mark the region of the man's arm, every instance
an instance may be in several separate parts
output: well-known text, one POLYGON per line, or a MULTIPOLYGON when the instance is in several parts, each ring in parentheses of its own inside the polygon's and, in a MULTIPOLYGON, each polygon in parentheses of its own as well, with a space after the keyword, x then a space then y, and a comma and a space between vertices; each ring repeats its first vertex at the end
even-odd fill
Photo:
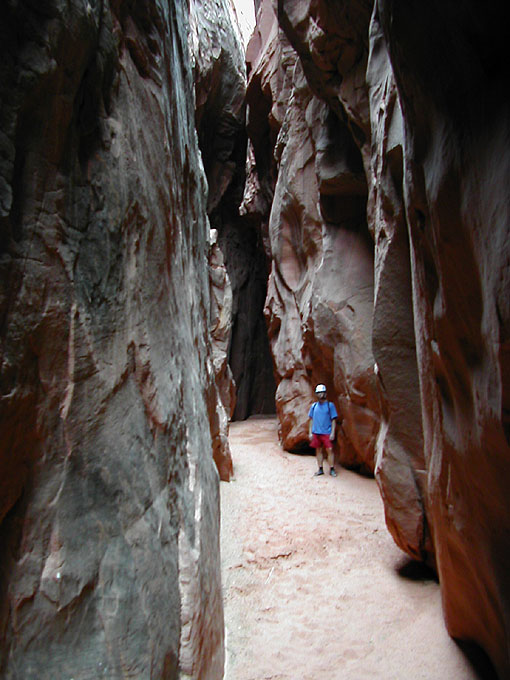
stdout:
POLYGON ((335 437, 336 430, 336 426, 337 418, 335 417, 331 419, 331 429, 330 440, 333 441, 335 437))
POLYGON ((310 416, 309 420, 308 437, 311 441, 312 435, 312 430, 313 420, 310 416))

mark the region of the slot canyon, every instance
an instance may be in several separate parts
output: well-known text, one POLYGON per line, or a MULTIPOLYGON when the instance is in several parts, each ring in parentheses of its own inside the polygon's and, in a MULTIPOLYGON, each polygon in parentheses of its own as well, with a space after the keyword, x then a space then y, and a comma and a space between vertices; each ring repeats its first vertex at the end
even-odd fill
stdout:
POLYGON ((309 459, 308 414, 316 383, 324 383, 339 413, 335 452, 340 471, 377 486, 387 529, 400 553, 437 575, 445 630, 455 641, 481 651, 500 680, 510 679, 510 145, 509 66, 505 67, 505 8, 496 3, 407 0, 254 0, 256 23, 249 37, 242 34, 233 0, 2 0, 0 14, 0 678, 11 680, 162 679, 222 680, 225 667, 225 633, 220 551, 220 488, 237 483, 228 429, 255 415, 276 417, 279 448, 296 469, 309 459))

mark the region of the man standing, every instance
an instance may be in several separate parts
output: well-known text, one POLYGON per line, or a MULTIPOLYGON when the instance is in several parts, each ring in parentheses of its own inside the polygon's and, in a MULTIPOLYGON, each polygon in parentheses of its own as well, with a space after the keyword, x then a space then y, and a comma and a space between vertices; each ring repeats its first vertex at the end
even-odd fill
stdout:
POLYGON ((330 467, 330 475, 336 478, 337 474, 334 467, 334 455, 332 445, 335 436, 336 426, 337 412, 334 404, 326 400, 326 385, 320 384, 314 389, 319 401, 313 403, 309 411, 309 431, 310 445, 316 449, 316 456, 318 467, 315 476, 323 475, 323 461, 324 457, 323 450, 323 446, 326 451, 328 463, 330 467))

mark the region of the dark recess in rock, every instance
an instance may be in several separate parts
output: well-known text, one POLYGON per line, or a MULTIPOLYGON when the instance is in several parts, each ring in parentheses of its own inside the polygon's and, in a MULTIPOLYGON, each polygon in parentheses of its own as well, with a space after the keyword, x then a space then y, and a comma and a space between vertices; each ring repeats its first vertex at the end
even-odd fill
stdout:
MULTIPOLYGON (((247 140, 245 126, 245 110, 246 83, 232 44, 233 34, 229 34, 219 25, 202 51, 214 56, 196 66, 195 77, 197 96, 197 108, 196 119, 201 151, 209 186, 208 211, 211 227, 218 231, 219 240, 233 292, 232 321, 232 335, 229 351, 229 362, 236 387, 236 403, 233 415, 234 420, 244 419, 253 414, 275 413, 274 397, 275 387, 272 364, 263 313, 268 274, 258 226, 250 217, 240 215, 239 208, 242 202, 244 190, 247 140)), ((241 62, 244 71, 244 53, 241 62)))

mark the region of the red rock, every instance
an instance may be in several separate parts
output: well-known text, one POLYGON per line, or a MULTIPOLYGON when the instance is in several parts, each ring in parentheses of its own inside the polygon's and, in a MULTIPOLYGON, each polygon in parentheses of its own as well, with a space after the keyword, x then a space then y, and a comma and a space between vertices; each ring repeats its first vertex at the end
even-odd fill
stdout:
POLYGON ((2 239, 0 270, 1 354, 0 499, 2 570, 0 609, 0 675, 19 678, 190 677, 217 679, 223 676, 223 629, 218 540, 219 527, 218 476, 212 461, 207 399, 214 394, 210 361, 206 189, 196 138, 192 80, 188 48, 188 17, 185 3, 36 3, 13 1, 0 7, 1 64, 0 200, 2 239))
MULTIPOLYGON (((362 153, 370 191, 368 213, 376 244, 373 343, 381 391, 382 425, 379 433, 376 474, 384 500, 388 525, 398 544, 412 555, 438 565, 448 630, 456 637, 477 641, 489 653, 502 678, 509 674, 506 625, 508 602, 506 583, 508 544, 503 509, 507 486, 508 444, 506 434, 506 303, 503 298, 508 207, 503 198, 509 170, 502 151, 508 128, 508 98, 500 85, 505 77, 501 16, 494 10, 465 5, 460 13, 424 4, 404 5, 380 0, 368 32, 367 3, 349 2, 339 10, 326 3, 289 2, 281 6, 280 22, 298 52, 310 85, 335 112, 341 104, 349 121, 362 153), (341 51, 346 34, 352 38, 348 52, 341 51), (349 13, 352 21, 339 27, 349 13), (494 105, 479 107, 480 99, 494 105), (368 74, 363 73, 368 55, 368 74)), ((330 356, 337 344, 328 339, 330 356)))
POLYGON ((489 654, 501 678, 510 676, 508 629, 510 602, 508 580, 510 547, 508 514, 505 510, 510 476, 507 418, 509 306, 508 302, 509 220, 507 140, 509 115, 505 51, 505 21, 500 6, 483 7, 473 2, 464 3, 453 15, 448 6, 417 3, 412 11, 391 1, 377 3, 404 114, 403 191, 410 236, 410 252, 417 364, 420 381, 425 460, 428 482, 427 505, 436 554, 448 631, 455 637, 478 642, 489 654))
POLYGON ((427 510, 427 473, 423 445, 422 418, 414 326, 408 229, 403 198, 403 118, 393 72, 377 14, 374 14, 370 29, 370 54, 367 71, 367 82, 369 90, 372 148, 369 217, 374 229, 376 269, 373 338, 373 349, 378 368, 383 408, 383 420, 379 434, 375 475, 384 501, 387 526, 399 546, 414 558, 434 565, 435 558, 427 510))
POLYGON ((277 382, 276 402, 283 445, 291 451, 307 447, 308 413, 315 383, 324 381, 344 420, 338 456, 347 465, 373 471, 379 404, 370 345, 373 301, 373 248, 366 224, 366 186, 361 155, 348 128, 314 93, 295 53, 277 25, 270 3, 262 3, 256 34, 249 46, 248 129, 253 146, 257 178, 249 187, 258 186, 263 197, 272 196, 268 225, 268 251, 272 264, 266 303, 266 313, 277 382))
POLYGON ((283 445, 297 449, 305 439, 306 398, 315 382, 326 382, 345 420, 340 437, 342 461, 370 467, 375 452, 375 474, 383 497, 388 527, 399 546, 414 557, 436 565, 441 583, 447 628, 454 637, 479 643, 489 655, 502 679, 510 674, 508 638, 508 524, 505 509, 509 476, 508 399, 509 390, 508 215, 508 75, 502 9, 469 2, 454 11, 443 3, 399 3, 387 0, 334 3, 291 0, 278 4, 278 21, 295 53, 269 19, 271 3, 262 3, 258 36, 252 44, 248 125, 255 161, 247 204, 269 213, 267 250, 272 263, 266 310, 278 384, 277 403, 283 445), (368 194, 366 213, 374 245, 362 230, 362 208, 368 194), (374 246, 373 291, 369 284, 374 246))

